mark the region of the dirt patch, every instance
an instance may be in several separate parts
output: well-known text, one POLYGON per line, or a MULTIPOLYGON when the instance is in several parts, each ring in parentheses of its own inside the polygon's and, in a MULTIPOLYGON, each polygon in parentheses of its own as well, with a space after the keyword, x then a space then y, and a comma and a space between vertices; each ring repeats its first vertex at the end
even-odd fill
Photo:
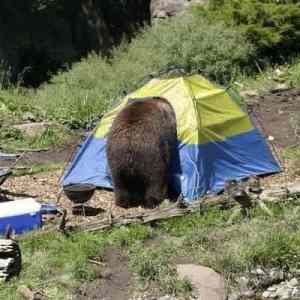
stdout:
POLYGON ((295 145, 300 143, 300 138, 298 134, 300 134, 295 128, 292 123, 292 118, 298 114, 298 121, 300 127, 300 89, 289 89, 291 90, 281 91, 266 94, 262 96, 254 96, 249 98, 249 112, 257 126, 261 128, 266 136, 270 136, 274 137, 274 143, 277 147, 282 148, 295 145))
POLYGON ((129 299, 132 291, 132 276, 128 269, 128 260, 125 254, 124 254, 118 249, 111 248, 106 251, 103 262, 105 263, 105 268, 101 267, 100 278, 92 282, 88 283, 84 283, 76 292, 73 299, 80 300, 90 299, 91 300, 97 299, 102 300, 125 300, 129 299))
POLYGON ((29 175, 14 177, 9 177, 5 183, 1 187, 4 191, 4 195, 11 199, 15 200, 23 197, 33 197, 40 201, 45 202, 57 203, 58 207, 67 209, 68 218, 68 224, 77 224, 83 222, 87 222, 99 220, 103 218, 107 218, 110 210, 113 216, 117 216, 145 211, 150 211, 140 208, 136 208, 124 209, 114 205, 114 195, 112 191, 104 190, 101 189, 97 190, 93 196, 86 204, 96 209, 100 213, 91 216, 85 215, 73 215, 72 212, 73 204, 63 193, 58 200, 58 196, 61 188, 59 181, 62 174, 62 170, 56 170, 58 171, 44 172, 33 175, 29 175))
MULTIPOLYGON (((290 121, 291 115, 300 114, 300 89, 292 89, 290 90, 267 94, 263 96, 257 96, 249 98, 249 110, 255 121, 263 130, 266 136, 273 136, 275 145, 279 153, 284 147, 294 145, 300 141, 290 121)), ((42 201, 56 201, 60 188, 59 182, 63 169, 57 171, 47 172, 34 175, 30 175, 19 177, 11 177, 0 187, 9 191, 12 195, 7 196, 15 199, 19 195, 23 197, 28 196, 36 197, 42 201)), ((63 194, 60 199, 59 206, 67 209, 70 223, 88 222, 106 217, 107 212, 111 211, 114 216, 118 216, 130 213, 134 213, 148 211, 140 208, 123 209, 114 205, 114 193, 104 190, 97 190, 93 197, 87 204, 98 209, 99 214, 95 216, 72 216, 72 203, 63 194)), ((66 162, 78 143, 79 137, 65 145, 45 152, 38 152, 28 153, 23 161, 18 164, 29 163, 66 162)), ((286 158, 285 162, 285 172, 263 179, 263 185, 268 186, 273 183, 285 183, 296 179, 294 175, 288 170, 294 167, 286 158)), ((4 162, 0 161, 0 166, 4 162)))

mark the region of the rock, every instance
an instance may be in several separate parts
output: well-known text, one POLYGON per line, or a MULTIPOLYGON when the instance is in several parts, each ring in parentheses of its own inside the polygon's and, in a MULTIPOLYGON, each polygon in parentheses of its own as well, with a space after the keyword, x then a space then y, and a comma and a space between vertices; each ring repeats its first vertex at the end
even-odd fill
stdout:
POLYGON ((225 285, 224 280, 221 275, 217 273, 213 270, 209 268, 198 265, 190 264, 182 264, 177 266, 177 271, 179 279, 184 279, 190 281, 193 287, 197 290, 199 295, 200 295, 200 299, 211 300, 226 300, 225 291, 225 285))
POLYGON ((288 287, 284 285, 284 286, 279 287, 276 292, 277 297, 278 297, 283 300, 289 299, 291 298, 292 290, 288 288, 288 287))
POLYGON ((292 292, 292 297, 299 298, 300 296, 300 289, 298 288, 294 288, 292 292))
POLYGON ((264 275, 265 273, 261 268, 257 268, 256 270, 256 274, 259 275, 264 275))
POLYGON ((25 112, 22 116, 22 120, 24 121, 28 121, 35 122, 36 120, 36 118, 33 113, 29 112, 25 112))
POLYGON ((259 96, 259 93, 257 91, 253 90, 244 90, 246 91, 241 91, 240 94, 241 96, 246 98, 249 97, 254 97, 259 96))
POLYGON ((158 18, 164 18, 177 15, 178 14, 182 12, 187 8, 192 5, 204 5, 209 1, 207 0, 152 0, 151 3, 150 7, 151 15, 153 19, 158 18))
POLYGON ((299 283, 297 279, 298 278, 292 278, 287 284, 287 285, 289 288, 293 288, 299 285, 299 283))
POLYGON ((267 290, 263 292, 262 297, 265 298, 270 298, 270 297, 272 293, 272 291, 267 290))
POLYGON ((289 184, 287 188, 288 188, 289 193, 294 194, 300 194, 300 182, 295 182, 297 183, 289 184))
POLYGON ((242 293, 242 295, 243 297, 249 299, 254 297, 255 295, 255 291, 251 290, 248 290, 242 293))
POLYGON ((268 288, 267 291, 270 292, 276 292, 277 288, 278 287, 272 286, 268 288))
POLYGON ((241 298, 241 296, 237 293, 233 293, 228 296, 228 300, 240 300, 241 298))
POLYGON ((248 289, 249 279, 247 277, 243 276, 241 277, 237 280, 238 284, 238 288, 239 288, 241 294, 243 294, 248 291, 248 289))
POLYGON ((281 92, 291 89, 290 88, 286 83, 280 83, 282 84, 277 84, 274 88, 270 90, 270 93, 276 93, 274 94, 281 92))
POLYGON ((172 296, 168 295, 158 298, 158 300, 176 300, 176 298, 172 296))
POLYGON ((52 123, 40 122, 36 122, 38 123, 33 122, 31 123, 27 123, 15 125, 12 127, 14 128, 21 131, 23 135, 33 138, 34 137, 40 136, 48 129, 51 124, 52 123))

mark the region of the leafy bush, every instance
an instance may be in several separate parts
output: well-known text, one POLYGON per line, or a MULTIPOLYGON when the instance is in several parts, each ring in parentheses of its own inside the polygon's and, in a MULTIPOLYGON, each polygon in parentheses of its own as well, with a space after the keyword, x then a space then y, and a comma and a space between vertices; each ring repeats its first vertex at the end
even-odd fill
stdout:
POLYGON ((233 26, 246 35, 247 39, 256 46, 258 54, 263 57, 267 57, 272 56, 276 58, 283 54, 288 55, 292 54, 297 50, 297 46, 300 41, 300 5, 298 1, 256 0, 246 0, 242 1, 236 0, 211 0, 209 6, 195 9, 196 14, 208 18, 210 22, 223 21, 228 25, 233 26))
POLYGON ((29 101, 46 113, 47 118, 57 120, 72 127, 81 127, 88 126, 93 120, 98 118, 109 106, 113 102, 125 93, 140 86, 143 78, 151 73, 155 72, 173 65, 179 65, 189 72, 200 71, 207 76, 221 83, 226 82, 248 62, 253 51, 253 47, 247 42, 241 33, 221 23, 209 24, 200 18, 190 16, 186 16, 160 22, 152 27, 146 28, 129 44, 125 43, 113 51, 113 57, 109 60, 94 54, 74 65, 70 71, 54 76, 50 84, 45 85, 37 91, 36 95, 29 101))

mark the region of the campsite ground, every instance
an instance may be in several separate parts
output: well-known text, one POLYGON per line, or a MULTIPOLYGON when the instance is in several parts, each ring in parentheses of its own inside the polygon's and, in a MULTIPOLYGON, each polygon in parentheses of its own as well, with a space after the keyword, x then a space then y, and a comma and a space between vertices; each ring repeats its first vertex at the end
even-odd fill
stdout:
MULTIPOLYGON (((71 66, 65 65, 46 82, 37 88, 23 87, 23 75, 28 71, 36 74, 41 55, 47 57, 46 52, 35 51, 34 43, 44 47, 30 32, 19 34, 7 24, 7 39, 18 37, 19 42, 15 44, 11 58, 25 49, 33 63, 26 62, 18 83, 10 83, 10 61, 0 60, 0 152, 29 151, 19 160, 14 173, 1 187, 7 190, 0 194, 4 199, 35 196, 42 201, 56 201, 59 190, 58 182, 65 164, 79 140, 83 139, 81 130, 92 128, 102 115, 122 97, 142 85, 145 81, 170 67, 177 66, 189 73, 200 73, 210 80, 223 86, 234 85, 245 95, 248 107, 279 155, 283 168, 282 173, 262 178, 263 187, 275 184, 285 187, 288 181, 300 181, 300 96, 299 23, 300 11, 298 1, 228 1, 211 0, 191 2, 210 2, 207 6, 193 6, 185 13, 163 20, 157 20, 136 34, 128 41, 123 39, 120 46, 115 45, 108 56, 91 53, 71 66)), ((179 279, 175 268, 178 263, 193 263, 211 267, 225 278, 227 291, 233 296, 229 299, 239 299, 241 289, 248 298, 260 299, 263 292, 273 298, 280 291, 282 299, 300 298, 300 213, 299 195, 280 199, 278 203, 267 203, 270 213, 258 206, 250 209, 249 219, 239 214, 232 220, 234 208, 205 207, 185 216, 143 225, 139 224, 91 232, 57 231, 62 216, 48 217, 44 228, 18 237, 22 252, 22 270, 20 276, 0 285, 0 299, 22 300, 18 288, 22 286, 41 294, 44 299, 59 300, 74 299, 169 300, 194 299, 190 283, 179 279), (167 295, 171 297, 158 298, 167 295)), ((84 222, 89 224, 98 219, 110 220, 110 209, 115 217, 129 212, 113 206, 113 194, 107 191, 98 191, 88 204, 97 208, 95 216, 72 216, 71 203, 64 197, 59 198, 59 207, 67 209, 67 224, 84 222)), ((39 22, 45 22, 47 12, 62 11, 61 1, 27 1, 33 18, 36 12, 39 22)), ((21 7, 12 4, 10 19, 17 24, 22 24, 21 7)), ((93 23, 94 17, 101 17, 103 12, 99 10, 97 15, 83 14, 93 23)), ((81 14, 79 6, 73 5, 72 12, 81 14)), ((55 46, 65 45, 66 39, 61 39, 55 46)), ((63 27, 64 21, 56 24, 59 31, 63 27)), ((126 6, 125 1, 115 1, 117 5, 126 6)), ((103 37, 97 27, 97 41, 103 37)), ((104 30, 117 32, 113 26, 104 30)), ((13 163, 0 161, 4 166, 13 163)), ((36 82, 42 79, 32 77, 36 82)), ((119 17, 131 17, 125 14, 119 17)))
MULTIPOLYGON (((300 249, 299 222, 300 213, 297 198, 289 204, 278 204, 270 206, 273 216, 266 216, 263 211, 256 208, 251 212, 252 217, 250 221, 244 220, 240 215, 232 225, 227 222, 232 212, 228 210, 209 209, 186 217, 157 223, 150 226, 136 225, 102 232, 88 233, 74 233, 69 236, 56 232, 42 234, 34 233, 20 239, 23 253, 23 270, 20 277, 0 289, 0 299, 19 299, 17 287, 23 285, 40 291, 50 299, 133 299, 145 294, 149 295, 142 299, 169 294, 176 294, 179 299, 187 299, 192 294, 190 285, 177 279, 175 265, 182 262, 193 262, 208 266, 224 275, 230 291, 238 285, 238 279, 241 275, 248 276, 255 268, 286 270, 285 279, 299 273, 300 249)), ((275 182, 284 186, 288 181, 300 180, 299 153, 299 132, 300 92, 298 88, 247 96, 248 109, 263 130, 267 138, 271 136, 272 143, 284 166, 284 172, 262 179, 263 185, 268 187, 275 182)), ((34 165, 32 170, 25 170, 28 174, 12 177, 1 187, 8 191, 7 197, 32 196, 42 201, 56 201, 59 190, 58 181, 62 173, 62 169, 78 141, 73 139, 68 145, 43 152, 31 152, 18 163, 23 166, 34 165)), ((114 216, 129 214, 127 210, 118 208, 113 205, 113 194, 108 191, 98 191, 88 204, 98 209, 96 216, 72 216, 72 207, 70 201, 63 196, 59 199, 59 206, 68 210, 69 223, 90 222, 95 219, 106 218, 111 208, 114 216)), ((48 226, 55 227, 59 220, 55 218, 47 221, 48 226)), ((141 209, 131 209, 129 212, 141 211, 141 209)))

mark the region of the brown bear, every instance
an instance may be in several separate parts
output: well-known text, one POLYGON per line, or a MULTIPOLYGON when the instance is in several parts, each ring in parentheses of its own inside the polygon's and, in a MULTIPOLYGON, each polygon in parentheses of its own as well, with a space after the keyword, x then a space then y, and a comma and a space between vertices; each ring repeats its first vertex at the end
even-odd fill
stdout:
POLYGON ((166 99, 159 97, 149 97, 145 98, 129 99, 127 105, 118 113, 113 122, 107 137, 107 158, 112 177, 115 194, 115 201, 116 205, 126 208, 137 206, 141 206, 147 208, 152 208, 158 205, 163 199, 167 197, 170 165, 173 156, 176 149, 177 139, 176 118, 175 113, 171 105, 166 99))

